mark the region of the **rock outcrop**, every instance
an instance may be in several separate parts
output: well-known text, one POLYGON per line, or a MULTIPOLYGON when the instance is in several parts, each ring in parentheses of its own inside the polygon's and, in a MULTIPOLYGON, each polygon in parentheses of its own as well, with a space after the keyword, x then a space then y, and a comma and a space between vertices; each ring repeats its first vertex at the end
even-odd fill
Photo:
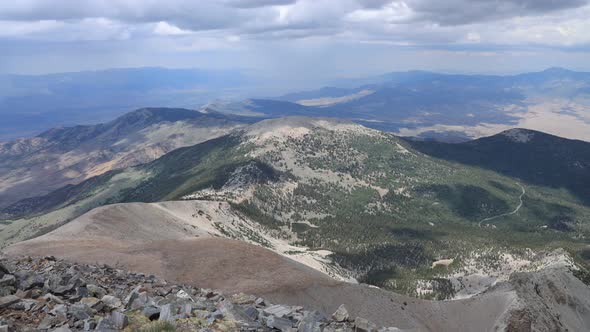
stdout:
POLYGON ((362 318, 350 319, 343 305, 331 319, 316 311, 306 309, 300 306, 291 306, 271 303, 267 300, 243 293, 228 295, 213 290, 169 283, 153 275, 129 272, 106 265, 75 264, 50 256, 40 258, 4 259, 0 261, 0 331, 38 330, 59 332, 74 331, 116 331, 120 330, 141 331, 253 331, 311 332, 332 331, 392 331, 396 329, 377 329, 375 325, 362 318))

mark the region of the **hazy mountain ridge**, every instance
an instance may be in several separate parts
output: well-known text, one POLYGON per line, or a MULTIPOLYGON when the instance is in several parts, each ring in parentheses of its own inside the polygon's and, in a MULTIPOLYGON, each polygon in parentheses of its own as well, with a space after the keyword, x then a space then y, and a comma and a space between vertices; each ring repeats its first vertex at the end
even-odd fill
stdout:
POLYGON ((502 76, 442 74, 422 71, 396 72, 365 79, 347 81, 335 86, 289 94, 274 99, 278 102, 255 100, 218 104, 217 110, 230 113, 236 110, 261 117, 294 116, 323 116, 349 119, 372 128, 393 132, 403 136, 414 136, 456 141, 492 135, 513 127, 524 127, 553 133, 562 136, 590 141, 590 116, 587 111, 589 105, 590 73, 571 71, 559 68, 552 68, 541 72, 502 76))
POLYGON ((13 139, 17 137, 33 136, 40 132, 56 126, 70 126, 82 123, 96 123, 105 122, 123 114, 128 110, 148 106, 160 106, 194 108, 220 97, 245 96, 244 91, 254 80, 242 71, 231 70, 172 69, 153 67, 144 68, 127 68, 40 75, 0 75, 0 115, 4 121, 0 124, 0 140, 13 139))
POLYGON ((153 160, 176 148, 195 144, 214 137, 223 135, 236 128, 252 121, 252 119, 214 113, 205 114, 195 111, 184 109, 147 108, 128 113, 110 122, 102 124, 51 129, 33 138, 4 143, 0 143, 0 180, 3 185, 0 194, 0 207, 23 198, 43 194, 67 184, 76 184, 90 177, 98 175, 110 170, 132 166, 153 160))

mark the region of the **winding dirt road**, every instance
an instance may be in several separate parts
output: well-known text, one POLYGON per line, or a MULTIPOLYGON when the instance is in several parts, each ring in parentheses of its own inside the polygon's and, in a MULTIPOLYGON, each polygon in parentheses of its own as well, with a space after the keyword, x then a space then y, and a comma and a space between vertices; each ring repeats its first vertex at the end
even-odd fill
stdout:
POLYGON ((521 188, 522 192, 520 196, 519 197, 519 203, 517 207, 513 211, 506 213, 490 217, 483 219, 479 222, 479 227, 482 227, 482 223, 488 221, 503 217, 510 215, 516 214, 521 208, 523 204, 523 200, 522 199, 526 192, 525 188, 519 183, 515 183, 521 188))

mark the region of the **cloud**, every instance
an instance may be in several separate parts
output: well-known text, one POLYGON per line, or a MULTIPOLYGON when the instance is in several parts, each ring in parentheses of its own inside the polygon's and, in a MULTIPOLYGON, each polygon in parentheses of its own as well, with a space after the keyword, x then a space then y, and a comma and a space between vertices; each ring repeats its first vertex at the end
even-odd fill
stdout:
POLYGON ((471 54, 500 55, 508 49, 525 52, 529 49, 542 47, 570 52, 586 52, 590 43, 590 0, 206 0, 201 1, 189 0, 21 0, 17 1, 0 1, 0 47, 6 50, 8 45, 34 51, 29 57, 41 57, 41 52, 34 47, 42 44, 47 49, 69 51, 78 44, 91 47, 92 42, 100 43, 101 49, 113 48, 126 61, 144 56, 138 51, 176 52, 184 59, 194 59, 194 52, 209 52, 216 50, 246 54, 253 58, 278 56, 285 49, 289 50, 288 56, 312 52, 310 59, 317 57, 342 57, 344 52, 359 54, 375 47, 405 48, 414 52, 418 49, 467 56, 471 54), (126 50, 123 41, 137 48, 136 52, 126 50), (471 50, 478 46, 483 50, 471 50))
POLYGON ((271 6, 285 5, 292 4, 296 2, 296 0, 225 0, 225 3, 231 6, 239 8, 258 8, 262 7, 271 6))
MULTIPOLYGON (((161 1, 152 0, 25 0, 21 1, 5 1, 0 3, 0 20, 38 23, 40 21, 56 21, 74 25, 77 20, 100 19, 131 25, 155 24, 154 34, 165 34, 169 35, 210 30, 225 30, 232 35, 257 35, 261 38, 303 38, 315 35, 321 36, 331 33, 336 35, 367 34, 389 34, 393 32, 417 30, 433 31, 432 26, 441 28, 435 34, 441 34, 445 26, 459 27, 455 39, 462 40, 465 35, 460 26, 532 17, 542 17, 588 5, 589 0, 381 0, 213 0, 206 1, 176 0, 161 1), (410 30, 396 25, 408 25, 410 30)), ((128 30, 142 30, 137 27, 128 30)))
POLYGON ((588 4, 588 0, 447 0, 443 1, 431 0, 408 0, 407 2, 416 14, 416 19, 426 20, 443 25, 461 25, 517 17, 521 17, 541 15, 567 9, 578 8, 588 4))

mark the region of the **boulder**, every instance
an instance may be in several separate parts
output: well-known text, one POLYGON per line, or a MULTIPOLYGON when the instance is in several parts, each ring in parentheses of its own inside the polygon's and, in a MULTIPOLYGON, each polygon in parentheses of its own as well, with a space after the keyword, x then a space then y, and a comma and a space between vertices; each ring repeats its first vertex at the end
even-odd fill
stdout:
POLYGON ((73 305, 69 307, 68 311, 75 319, 80 320, 86 320, 92 317, 95 313, 95 311, 91 309, 88 305, 82 303, 78 303, 73 305))
POLYGON ((6 274, 11 274, 9 270, 5 265, 1 264, 0 265, 0 278, 1 278, 6 274))
POLYGON ((117 330, 112 319, 109 317, 102 317, 104 318, 100 318, 97 324, 95 329, 96 331, 105 332, 116 332, 117 330))
POLYGON ((107 295, 107 293, 103 288, 93 284, 87 284, 86 287, 88 291, 88 295, 91 296, 98 298, 102 298, 103 296, 107 295))
POLYGON ((125 306, 125 308, 129 309, 134 301, 138 298, 139 294, 139 292, 142 286, 141 285, 137 285, 127 296, 124 300, 123 303, 125 306))
POLYGON ((288 332, 293 331, 293 323, 292 321, 288 319, 275 316, 271 316, 266 319, 266 323, 267 327, 276 329, 283 332, 288 332))
POLYGON ((84 331, 89 331, 94 330, 96 326, 96 322, 92 319, 88 319, 84 321, 84 323, 83 327, 84 331))
POLYGON ((79 303, 82 304, 83 304, 91 308, 95 308, 100 302, 101 301, 97 298, 93 297, 85 297, 81 299, 80 299, 79 303))
POLYGON ((111 318, 113 322, 114 327, 119 330, 123 330, 129 323, 128 317, 123 313, 119 311, 115 311, 111 313, 111 318))
POLYGON ((268 316, 274 316, 282 318, 284 317, 288 317, 292 313, 292 309, 290 307, 282 305, 274 305, 263 309, 263 312, 268 316))
POLYGON ((31 271, 22 270, 14 273, 15 276, 18 280, 18 288, 23 290, 27 290, 36 287, 44 287, 45 280, 42 276, 31 271))
POLYGON ((117 309, 122 307, 122 303, 120 299, 114 296, 110 295, 106 295, 101 298, 101 301, 107 308, 112 309, 117 309))
POLYGON ((366 319, 358 317, 357 317, 354 322, 355 330, 359 332, 376 332, 377 330, 377 326, 366 319))
POLYGON ((14 275, 8 274, 4 274, 2 278, 0 280, 0 287, 13 286, 17 285, 16 284, 16 279, 14 275))
POLYGON ((155 320, 159 319, 160 315, 160 309, 154 306, 147 306, 142 310, 142 314, 150 320, 155 320))
POLYGON ((348 312, 345 306, 342 304, 332 315, 332 319, 338 322, 343 322, 348 321, 350 317, 348 312))
POLYGON ((9 295, 0 298, 0 308, 5 308, 18 302, 21 300, 20 298, 14 295, 9 295))
POLYGON ((167 304, 165 305, 164 305, 160 308, 159 319, 161 321, 173 321, 174 319, 173 309, 171 304, 167 304))
POLYGON ((261 298, 257 298, 254 303, 256 306, 261 307, 266 307, 267 304, 266 304, 265 300, 261 298))
POLYGON ((37 329, 42 330, 47 330, 54 326, 58 323, 58 319, 54 316, 50 315, 46 315, 37 327, 37 329))
POLYGON ((321 322, 326 319, 320 313, 316 311, 310 312, 305 312, 303 319, 299 322, 298 327, 298 332, 321 332, 321 322))
POLYGON ((259 313, 259 312, 255 307, 249 306, 244 309, 244 313, 249 319, 250 320, 254 321, 254 320, 258 319, 259 313))
POLYGON ((41 297, 46 300, 51 301, 55 303, 62 304, 65 302, 58 297, 52 294, 48 293, 41 297))

